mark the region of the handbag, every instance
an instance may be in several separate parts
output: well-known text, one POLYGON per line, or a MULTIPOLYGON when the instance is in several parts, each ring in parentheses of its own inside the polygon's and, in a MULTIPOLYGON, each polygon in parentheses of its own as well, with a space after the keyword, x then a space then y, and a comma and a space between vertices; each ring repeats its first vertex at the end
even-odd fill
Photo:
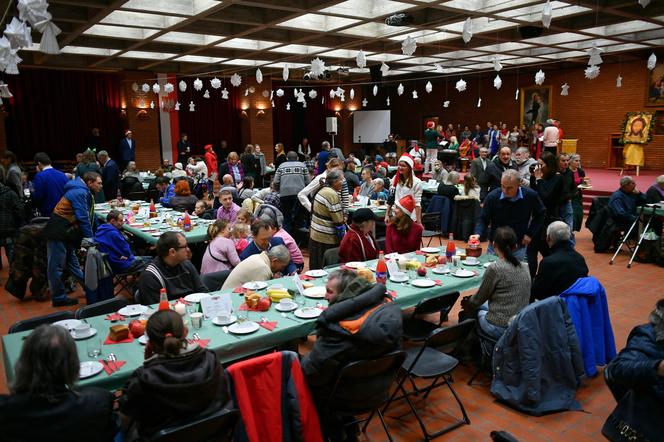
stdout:
POLYGON ((661 420, 664 415, 664 403, 651 393, 631 389, 621 398, 616 407, 607 419, 602 428, 602 434, 609 440, 615 442, 651 442, 662 441, 662 436, 661 420))

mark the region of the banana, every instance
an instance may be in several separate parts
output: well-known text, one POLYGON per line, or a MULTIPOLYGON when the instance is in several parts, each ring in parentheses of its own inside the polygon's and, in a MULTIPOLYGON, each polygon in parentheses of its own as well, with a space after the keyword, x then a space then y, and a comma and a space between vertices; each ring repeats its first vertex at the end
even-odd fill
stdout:
POLYGON ((277 302, 281 300, 282 299, 292 299, 292 297, 287 291, 283 290, 278 290, 274 291, 268 291, 267 295, 268 295, 271 300, 277 302))

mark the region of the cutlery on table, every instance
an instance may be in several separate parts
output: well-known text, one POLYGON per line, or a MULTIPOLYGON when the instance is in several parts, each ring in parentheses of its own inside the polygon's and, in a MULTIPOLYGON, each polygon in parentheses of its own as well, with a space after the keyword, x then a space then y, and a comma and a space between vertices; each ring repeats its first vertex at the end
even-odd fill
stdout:
POLYGON ((222 329, 222 331, 228 335, 230 335, 237 339, 240 339, 240 337, 235 335, 235 334, 230 333, 228 328, 227 326, 223 326, 222 329))
POLYGON ((287 319, 289 319, 293 321, 298 323, 302 323, 303 322, 299 320, 290 316, 289 316, 285 313, 281 313, 281 316, 287 319))

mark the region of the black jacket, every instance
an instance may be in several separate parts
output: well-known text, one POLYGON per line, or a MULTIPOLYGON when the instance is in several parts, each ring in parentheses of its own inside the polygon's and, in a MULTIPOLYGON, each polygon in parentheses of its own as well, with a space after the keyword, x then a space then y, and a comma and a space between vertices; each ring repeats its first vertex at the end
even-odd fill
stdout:
POLYGON ((92 387, 87 387, 74 392, 64 390, 50 401, 41 397, 34 397, 20 394, 0 396, 0 427, 2 432, 0 439, 8 442, 51 441, 55 442, 84 441, 113 441, 117 428, 117 417, 113 411, 113 395, 108 391, 92 387))
POLYGON ((459 191, 457 187, 454 185, 450 184, 440 183, 438 186, 437 190, 437 194, 446 197, 452 201, 453 201, 455 196, 459 195, 459 191))
POLYGON ((155 304, 159 302, 160 288, 166 288, 169 300, 174 300, 192 293, 209 291, 202 282, 199 273, 190 261, 185 261, 173 267, 169 267, 160 257, 155 257, 142 273, 139 279, 138 286, 138 296, 139 302, 145 305, 155 304))
POLYGON ((574 181, 574 175, 572 171, 568 168, 563 171, 560 174, 562 181, 562 189, 560 201, 560 205, 565 204, 578 194, 578 189, 574 181))
POLYGON ((486 169, 486 173, 488 177, 489 192, 495 189, 501 188, 501 180, 503 172, 510 169, 515 169, 515 165, 511 160, 507 165, 501 162, 497 156, 493 161, 490 162, 486 169))
POLYGON ((564 189, 564 184, 561 175, 556 173, 547 178, 544 178, 537 180, 534 175, 531 175, 530 182, 530 188, 537 192, 546 209, 546 219, 545 226, 546 226, 555 220, 559 219, 559 208, 564 189))
POLYGON ((540 300, 551 296, 555 296, 559 295, 574 284, 578 278, 587 277, 589 271, 585 261, 584 257, 575 251, 571 243, 566 241, 556 243, 550 250, 551 254, 547 256, 540 262, 538 272, 533 281, 531 288, 531 302, 535 299, 540 300))
POLYGON ((1 183, 0 184, 0 238, 10 237, 14 235, 24 222, 24 204, 17 194, 8 187, 1 183))
MULTIPOLYGON (((124 198, 128 197, 132 193, 139 193, 144 191, 143 187, 140 181, 137 177, 133 176, 126 176, 121 180, 120 187, 121 194, 124 198)), ((154 179, 150 186, 154 188, 154 179)))

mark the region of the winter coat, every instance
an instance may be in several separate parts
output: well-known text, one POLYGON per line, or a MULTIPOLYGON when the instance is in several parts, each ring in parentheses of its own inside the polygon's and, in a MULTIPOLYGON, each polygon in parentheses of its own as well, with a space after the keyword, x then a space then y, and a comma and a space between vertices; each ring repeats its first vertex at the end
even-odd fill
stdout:
POLYGON ((122 273, 130 268, 135 258, 132 252, 129 244, 122 234, 120 230, 110 224, 103 224, 97 230, 95 237, 100 252, 106 254, 106 258, 111 268, 114 273, 122 273))
POLYGON ((0 239, 13 236, 15 235, 18 229, 24 222, 24 204, 17 194, 4 184, 0 183, 0 239))
POLYGON ((595 376, 597 372, 596 366, 608 364, 616 355, 615 343, 611 324, 605 290, 595 277, 591 276, 580 279, 559 296, 566 301, 568 311, 574 324, 583 356, 585 371, 587 376, 595 376))
POLYGON ((44 230, 45 237, 50 240, 64 241, 70 244, 78 245, 83 238, 93 238, 93 228, 96 222, 94 214, 94 204, 91 192, 85 183, 79 178, 68 181, 64 188, 65 193, 56 206, 44 230))
POLYGON ((599 253, 606 252, 610 247, 613 241, 618 234, 620 229, 614 220, 611 214, 611 210, 608 205, 609 197, 595 197, 592 202, 587 220, 586 221, 586 226, 593 234, 592 240, 594 245, 594 252, 599 253))
POLYGON ((530 305, 516 316, 496 345, 493 355, 493 370, 494 378, 491 385, 491 393, 500 400, 518 410, 533 415, 540 415, 548 412, 581 409, 575 398, 578 379, 583 373, 583 364, 575 329, 563 300, 558 297, 551 297, 530 305))

